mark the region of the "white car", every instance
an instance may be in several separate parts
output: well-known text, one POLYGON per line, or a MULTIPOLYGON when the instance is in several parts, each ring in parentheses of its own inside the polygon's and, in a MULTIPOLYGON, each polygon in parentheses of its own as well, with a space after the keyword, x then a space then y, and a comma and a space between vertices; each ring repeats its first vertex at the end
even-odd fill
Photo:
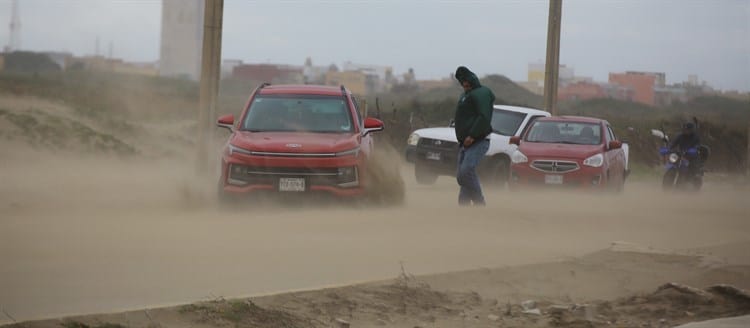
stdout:
MULTIPOLYGON (((497 185, 504 185, 509 177, 510 157, 517 147, 509 142, 511 137, 522 135, 528 125, 537 118, 550 116, 550 112, 524 107, 501 105, 495 105, 491 124, 494 131, 488 137, 490 141, 490 146, 486 154, 487 158, 480 163, 479 172, 485 182, 497 185)), ((439 175, 455 176, 456 172, 458 145, 455 134, 455 130, 452 125, 448 127, 425 128, 414 131, 408 138, 407 153, 407 159, 414 159, 416 180, 420 184, 433 184, 439 175)))

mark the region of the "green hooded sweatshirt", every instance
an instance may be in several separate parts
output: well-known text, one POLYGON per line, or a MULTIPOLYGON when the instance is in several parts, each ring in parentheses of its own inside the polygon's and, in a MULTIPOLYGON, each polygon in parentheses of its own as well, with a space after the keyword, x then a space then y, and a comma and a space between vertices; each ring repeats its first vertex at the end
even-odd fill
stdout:
POLYGON ((454 118, 455 126, 455 133, 459 144, 463 144, 465 138, 470 136, 476 140, 480 140, 484 138, 492 132, 491 123, 495 96, 489 88, 480 85, 479 80, 476 75, 465 67, 461 66, 456 70, 455 77, 459 82, 467 81, 471 84, 471 89, 463 93, 458 102, 454 118))

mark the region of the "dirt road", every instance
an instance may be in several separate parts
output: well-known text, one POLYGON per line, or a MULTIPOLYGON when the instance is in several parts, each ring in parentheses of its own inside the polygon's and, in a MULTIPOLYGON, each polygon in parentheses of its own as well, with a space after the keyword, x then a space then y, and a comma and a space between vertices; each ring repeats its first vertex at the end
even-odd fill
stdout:
MULTIPOLYGON (((237 210, 218 210, 210 191, 202 192, 189 167, 170 161, 125 161, 74 158, 53 160, 32 155, 4 160, 0 176, 0 287, 0 322, 20 321, 76 314, 116 311, 226 297, 253 295, 395 277, 401 272, 400 263, 411 275, 535 263, 580 255, 609 246, 614 240, 667 249, 688 249, 750 240, 748 190, 709 182, 702 193, 665 195, 650 181, 631 183, 623 195, 552 193, 512 193, 502 190, 488 191, 486 208, 459 208, 455 205, 456 189, 453 179, 441 178, 435 186, 416 186, 407 165, 403 171, 407 186, 407 200, 402 207, 384 208, 353 207, 345 204, 330 207, 258 205, 237 210)), ((750 264, 750 254, 738 251, 724 254, 724 261, 750 264)))

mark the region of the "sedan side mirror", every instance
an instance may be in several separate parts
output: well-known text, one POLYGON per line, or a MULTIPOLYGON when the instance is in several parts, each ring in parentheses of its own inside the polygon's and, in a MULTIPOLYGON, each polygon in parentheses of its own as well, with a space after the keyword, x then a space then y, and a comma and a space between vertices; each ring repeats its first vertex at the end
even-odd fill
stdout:
POLYGON ((381 120, 370 117, 367 117, 364 121, 364 126, 363 137, 371 132, 375 132, 384 130, 384 124, 381 120))
POLYGON ((228 114, 226 115, 220 116, 217 121, 217 126, 220 127, 228 129, 232 133, 234 129, 234 115, 232 114, 228 114))
POLYGON ((509 143, 509 144, 513 144, 519 146, 520 146, 521 137, 519 136, 514 136, 510 138, 509 143))
POLYGON ((613 140, 609 142, 608 146, 610 150, 618 149, 622 148, 622 142, 617 140, 613 140))

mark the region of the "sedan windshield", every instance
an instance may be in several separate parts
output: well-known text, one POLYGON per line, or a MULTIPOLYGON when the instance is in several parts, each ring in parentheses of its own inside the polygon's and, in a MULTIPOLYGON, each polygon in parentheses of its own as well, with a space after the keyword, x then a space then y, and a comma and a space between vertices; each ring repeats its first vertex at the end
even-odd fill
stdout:
POLYGON ((599 124, 578 122, 565 122, 537 121, 532 126, 526 136, 525 141, 533 142, 552 143, 580 144, 589 145, 597 145, 601 143, 601 130, 599 124))
POLYGON ((246 116, 241 129, 256 132, 313 132, 330 133, 353 132, 352 120, 344 98, 340 96, 290 95, 269 95, 255 97, 246 116))

